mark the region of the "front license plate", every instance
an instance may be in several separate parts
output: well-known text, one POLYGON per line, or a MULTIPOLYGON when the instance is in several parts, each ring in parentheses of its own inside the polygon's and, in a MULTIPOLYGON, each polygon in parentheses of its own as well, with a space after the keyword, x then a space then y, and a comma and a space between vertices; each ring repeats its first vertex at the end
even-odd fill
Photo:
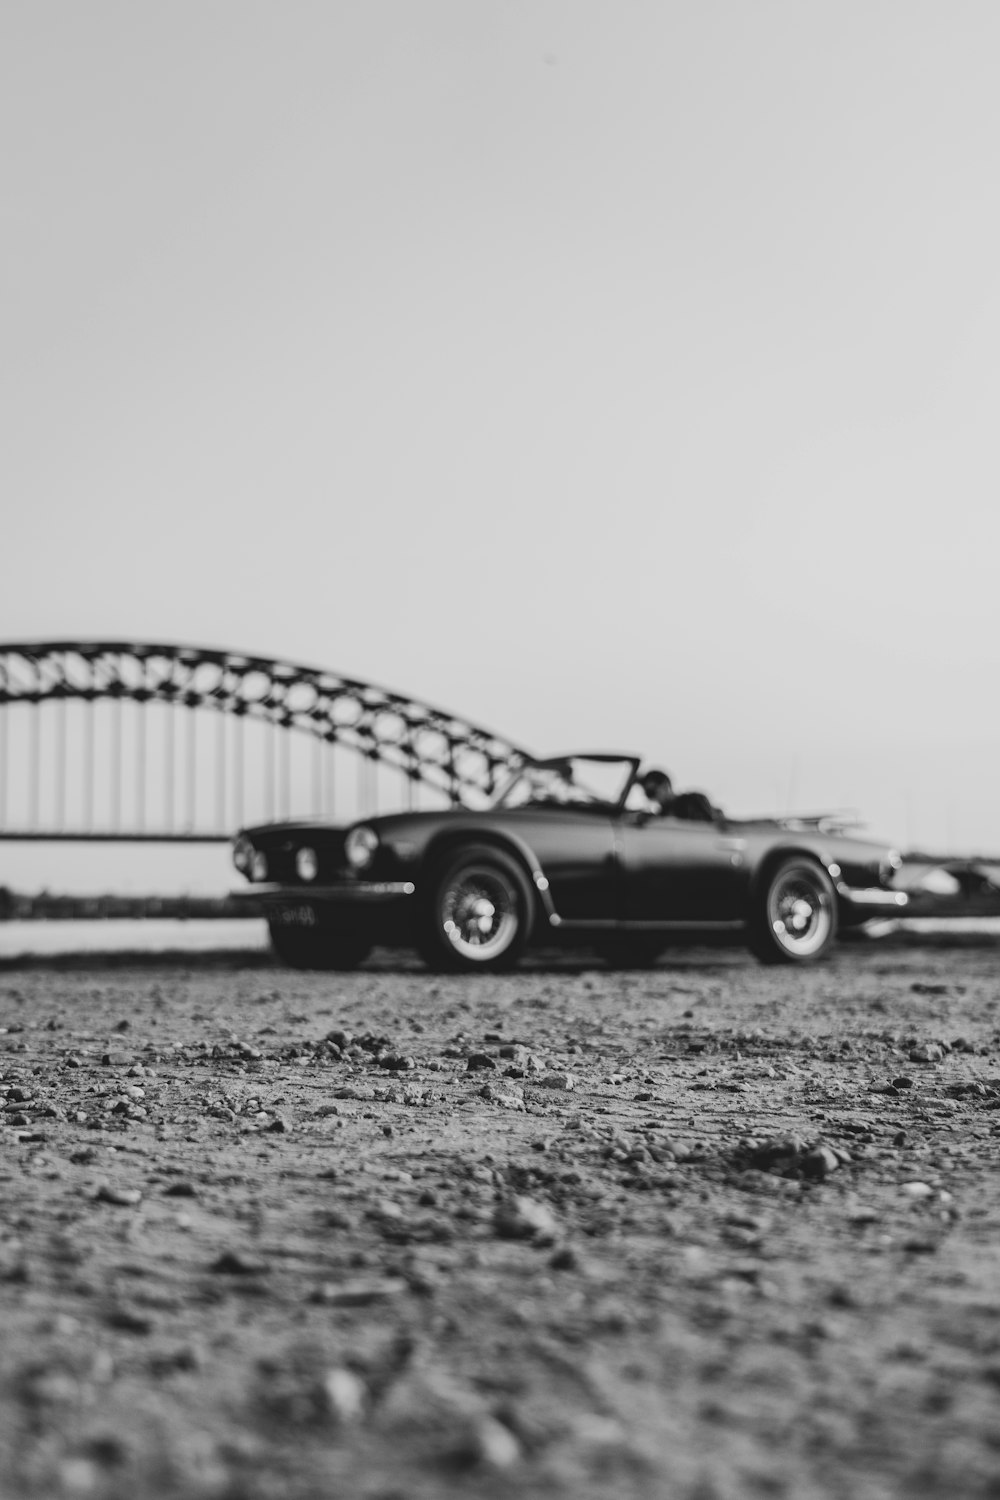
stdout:
POLYGON ((299 905, 279 908, 273 913, 271 919, 280 925, 294 927, 312 927, 316 925, 316 913, 311 905, 299 905))

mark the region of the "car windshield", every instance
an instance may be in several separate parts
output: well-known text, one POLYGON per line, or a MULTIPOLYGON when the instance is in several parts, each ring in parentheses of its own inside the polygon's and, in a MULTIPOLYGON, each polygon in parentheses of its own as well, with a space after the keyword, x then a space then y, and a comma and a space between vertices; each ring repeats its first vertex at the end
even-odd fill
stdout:
POLYGON ((506 809, 543 805, 551 806, 617 808, 638 762, 630 757, 608 757, 568 756, 552 760, 526 764, 496 796, 491 806, 506 809))

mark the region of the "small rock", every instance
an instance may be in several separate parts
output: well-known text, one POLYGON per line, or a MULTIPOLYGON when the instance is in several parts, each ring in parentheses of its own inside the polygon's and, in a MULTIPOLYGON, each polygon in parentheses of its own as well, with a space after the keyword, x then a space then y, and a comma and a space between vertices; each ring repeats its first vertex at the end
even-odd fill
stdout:
POLYGON ((353 1372, 343 1367, 335 1367, 327 1372, 321 1383, 323 1402, 330 1417, 337 1425, 345 1425, 359 1420, 364 1414, 369 1393, 364 1382, 353 1372))
POLYGON ((486 1084, 479 1091, 479 1096, 488 1102, 503 1108, 515 1110, 522 1110, 526 1109, 523 1093, 519 1090, 507 1084, 496 1084, 491 1082, 486 1084))
POLYGON ((378 1064, 381 1068, 394 1071, 410 1071, 416 1069, 416 1061, 412 1056, 393 1053, 387 1053, 378 1058, 378 1064))
POLYGON ((408 1291, 408 1282, 400 1277, 387 1277, 377 1280, 336 1283, 324 1283, 312 1294, 310 1301, 328 1306, 361 1307, 392 1299, 408 1291))
POLYGON ((109 1309, 105 1316, 105 1320, 109 1327, 138 1335, 147 1335, 152 1331, 154 1324, 152 1317, 135 1309, 126 1306, 118 1305, 109 1309))
POLYGON ((916 1201, 926 1199, 933 1196, 934 1190, 930 1185, 921 1181, 911 1181, 901 1184, 900 1190, 908 1197, 916 1201))
POLYGON ((557 1219, 547 1205, 523 1195, 515 1195, 498 1205, 493 1220, 496 1233, 502 1238, 533 1240, 538 1243, 551 1243, 558 1231, 557 1219))
POLYGON ((473 1463, 494 1469, 507 1469, 517 1462, 521 1455, 520 1445, 512 1430, 492 1416, 485 1416, 475 1421, 470 1431, 467 1448, 463 1443, 464 1455, 473 1463))
POLYGON ((288 1133, 291 1129, 291 1125, 285 1117, 277 1113, 264 1128, 267 1133, 288 1133))
POLYGON ((800 1165, 803 1176, 810 1180, 821 1181, 834 1171, 838 1169, 841 1164, 838 1154, 831 1148, 825 1145, 819 1145, 808 1152, 802 1157, 800 1165))
POLYGON ((908 1054, 909 1060, 915 1062, 929 1063, 941 1061, 945 1055, 944 1050, 939 1044, 928 1043, 912 1047, 908 1054))
POLYGON ((213 1272, 219 1274, 242 1276, 257 1275, 266 1269, 263 1263, 249 1258, 235 1251, 224 1251, 208 1268, 213 1272))
POLYGON ((102 1202, 117 1206, 125 1206, 134 1207, 142 1201, 142 1192, 137 1189, 120 1188, 106 1184, 102 1184, 95 1195, 96 1201, 102 1202))
POLYGON ((497 1068, 497 1064, 494 1058, 488 1054, 483 1052, 475 1052, 470 1054, 467 1060, 467 1071, 490 1070, 497 1068))
POLYGON ((572 1090, 576 1087, 576 1077, 571 1073, 567 1072, 547 1073, 540 1081, 541 1086, 551 1089, 567 1091, 572 1090))
POLYGON ((911 1089, 914 1085, 914 1079, 907 1075, 901 1075, 890 1079, 891 1085, 894 1089, 900 1090, 911 1089))

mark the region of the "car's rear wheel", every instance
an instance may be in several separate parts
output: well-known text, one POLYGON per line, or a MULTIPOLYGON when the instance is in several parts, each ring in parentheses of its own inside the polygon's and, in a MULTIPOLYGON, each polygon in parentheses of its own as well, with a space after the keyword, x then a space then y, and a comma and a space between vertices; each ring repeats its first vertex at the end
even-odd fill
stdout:
POLYGON ((368 937, 360 934, 334 933, 290 927, 273 920, 268 923, 272 947, 278 958, 291 967, 301 969, 344 971, 355 968, 367 958, 373 945, 368 937))
POLYGON ((517 862, 500 850, 485 846, 471 846, 452 856, 431 881, 429 899, 421 915, 417 941, 422 956, 432 968, 478 972, 508 969, 518 962, 530 935, 533 913, 533 901, 527 878, 517 862))
POLYGON ((772 964, 791 964, 812 962, 822 957, 834 942, 837 930, 837 911, 835 891, 829 875, 818 863, 803 856, 790 856, 774 869, 758 896, 748 922, 748 942, 751 949, 762 962, 772 964))

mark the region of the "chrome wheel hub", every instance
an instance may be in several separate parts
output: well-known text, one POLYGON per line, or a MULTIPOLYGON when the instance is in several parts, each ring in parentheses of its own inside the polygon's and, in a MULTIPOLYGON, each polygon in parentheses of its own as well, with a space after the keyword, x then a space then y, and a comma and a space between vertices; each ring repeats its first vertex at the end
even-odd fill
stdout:
POLYGON ((501 871, 488 867, 471 866, 460 871, 444 893, 441 908, 442 930, 452 947, 466 959, 482 962, 496 958, 510 946, 518 931, 519 919, 516 893, 501 871))
POLYGON ((815 880, 807 869, 791 870, 779 879, 769 894, 768 915, 771 927, 778 942, 789 953, 804 957, 822 948, 830 933, 832 918, 828 894, 818 876, 815 880))

